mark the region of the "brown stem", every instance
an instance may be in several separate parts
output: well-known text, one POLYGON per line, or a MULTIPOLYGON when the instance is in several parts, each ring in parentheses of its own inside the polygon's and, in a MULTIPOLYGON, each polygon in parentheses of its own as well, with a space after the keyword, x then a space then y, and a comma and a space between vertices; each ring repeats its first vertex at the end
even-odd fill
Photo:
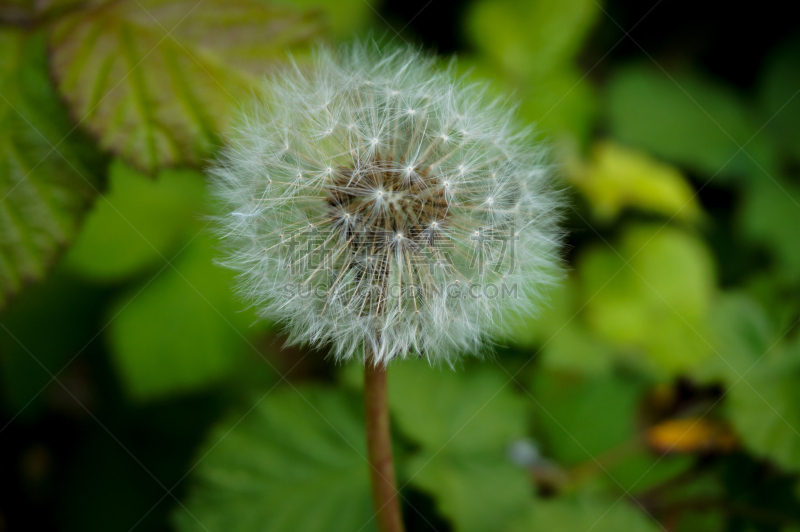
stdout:
POLYGON ((395 474, 393 462, 388 404, 386 370, 381 362, 376 366, 370 356, 365 358, 365 372, 364 393, 367 445, 372 487, 373 501, 379 532, 404 532, 400 508, 399 494, 396 488, 395 474))

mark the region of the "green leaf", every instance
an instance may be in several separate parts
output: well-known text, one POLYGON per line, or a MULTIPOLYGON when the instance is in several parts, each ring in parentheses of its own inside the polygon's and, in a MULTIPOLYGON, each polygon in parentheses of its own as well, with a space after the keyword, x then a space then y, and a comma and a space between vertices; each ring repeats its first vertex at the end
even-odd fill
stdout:
POLYGON ((106 282, 124 279, 153 266, 162 265, 184 238, 189 227, 199 219, 205 197, 204 176, 195 172, 170 170, 162 171, 155 181, 139 173, 118 160, 111 166, 109 177, 109 190, 90 213, 80 234, 64 261, 74 271, 93 280, 106 282))
POLYGON ((643 447, 628 450, 613 463, 606 466, 608 474, 599 473, 599 478, 611 489, 634 495, 645 492, 668 481, 689 470, 694 462, 694 456, 676 454, 672 455, 661 455, 643 447))
POLYGON ((611 133, 617 139, 633 146, 641 147, 659 157, 682 164, 696 171, 719 177, 761 175, 760 165, 770 170, 773 166, 771 146, 763 137, 755 136, 758 128, 751 113, 737 95, 729 88, 715 81, 698 76, 683 74, 668 74, 649 66, 634 65, 619 70, 609 82, 607 107, 611 133), (739 146, 744 146, 744 152, 739 151, 739 146))
POLYGON ((722 511, 714 512, 689 511, 681 512, 679 524, 677 532, 707 532, 713 530, 725 530, 726 516, 722 511))
POLYGON ((635 416, 643 391, 642 383, 630 378, 614 375, 587 376, 572 372, 536 371, 531 389, 537 403, 537 423, 547 444, 548 455, 566 465, 574 465, 589 461, 614 447, 631 442, 636 435, 635 416))
POLYGON ((487 55, 491 61, 502 66, 508 72, 525 77, 538 77, 558 66, 567 65, 579 50, 584 38, 600 13, 599 5, 591 0, 538 0, 534 1, 516 0, 480 0, 471 4, 466 23, 468 35, 477 48, 487 55))
POLYGON ((618 346, 637 353, 640 366, 661 375, 670 375, 696 365, 711 353, 706 320, 715 284, 714 268, 710 253, 705 244, 690 234, 674 227, 642 225, 628 228, 620 243, 598 245, 585 251, 578 264, 586 306, 585 311, 587 322, 597 334, 618 346))
POLYGON ((199 453, 200 459, 186 503, 189 512, 180 509, 175 515, 178 530, 182 532, 280 532, 361 530, 365 532, 375 530, 370 492, 361 406, 341 392, 317 388, 300 388, 295 390, 281 389, 271 393, 250 412, 234 414, 215 430, 199 453))
POLYGON ((536 424, 540 431, 539 435, 545 446, 546 455, 562 465, 571 467, 576 484, 586 482, 582 487, 627 494, 636 494, 647 490, 687 470, 693 461, 690 457, 677 455, 665 456, 654 453, 645 446, 638 427, 638 416, 647 382, 634 375, 608 372, 603 374, 588 374, 584 372, 542 369, 535 372, 531 390, 537 402, 536 424))
POLYGON ((473 371, 453 370, 449 368, 434 368, 422 361, 405 361, 390 368, 389 375, 389 392, 390 404, 394 418, 403 433, 427 449, 435 452, 443 448, 452 453, 468 454, 503 449, 515 439, 521 437, 526 433, 525 400, 513 392, 514 383, 508 376, 488 368, 473 371))
POLYGON ((725 293, 716 298, 709 313, 713 346, 720 356, 713 356, 691 373, 692 378, 697 381, 709 383, 722 381, 729 385, 737 381, 739 376, 747 373, 759 356, 767 351, 775 339, 773 329, 763 309, 748 296, 737 293, 725 293))
POLYGON ((610 221, 617 217, 623 208, 630 207, 659 213, 669 217, 687 221, 696 221, 701 212, 693 188, 678 169, 655 160, 643 152, 626 148, 612 142, 599 142, 593 147, 591 163, 574 173, 572 181, 584 194, 590 202, 596 217, 604 221, 610 221))
POLYGON ((550 135, 572 135, 583 141, 589 136, 596 112, 596 96, 591 84, 584 80, 582 72, 573 65, 574 57, 580 49, 584 39, 600 13, 599 4, 591 0, 535 0, 481 0, 471 3, 466 20, 468 36, 480 53, 476 62, 479 68, 501 79, 507 87, 522 96, 520 115, 526 120, 536 124, 538 130, 550 135))
POLYGON ((230 375, 247 351, 246 339, 250 332, 246 329, 252 322, 252 315, 239 312, 241 305, 235 301, 231 289, 233 274, 213 264, 215 254, 211 240, 206 235, 198 235, 170 265, 166 265, 151 279, 136 287, 112 308, 110 332, 112 354, 127 390, 134 397, 141 400, 194 389, 216 382, 230 375))
POLYGON ((297 7, 317 9, 324 13, 324 19, 329 23, 331 31, 334 37, 347 40, 352 39, 354 34, 363 33, 368 30, 382 4, 381 0, 372 0, 368 2, 361 0, 292 0, 288 2, 283 2, 297 7))
POLYGON ((800 277, 800 247, 797 243, 797 235, 796 228, 800 226, 800 187, 791 182, 782 179, 774 181, 765 179, 750 186, 747 193, 743 195, 743 203, 740 221, 746 236, 768 245, 777 260, 780 267, 793 277, 800 277))
POLYGON ((800 121, 800 71, 797 67, 800 62, 800 39, 794 38, 788 42, 776 48, 766 60, 759 83, 759 98, 764 122, 769 121, 766 126, 767 130, 771 135, 771 140, 783 150, 784 154, 793 156, 795 160, 800 160, 800 129, 797 125, 800 121))
POLYGON ((658 523, 639 508, 624 500, 582 496, 578 497, 536 501, 530 506, 526 516, 507 529, 510 532, 549 531, 568 532, 585 532, 589 530, 593 532, 655 532, 661 529, 658 523))
POLYGON ((547 344, 543 347, 544 351, 541 362, 543 367, 566 370, 577 371, 583 373, 606 373, 610 371, 617 356, 613 349, 606 340, 600 338, 586 327, 579 318, 575 318, 558 331, 547 344))
POLYGON ((755 455, 767 458, 790 471, 800 472, 800 389, 797 385, 800 374, 800 339, 795 339, 794 343, 767 347, 768 351, 753 352, 753 363, 747 372, 739 373, 743 378, 739 380, 738 375, 729 391, 727 406, 730 418, 745 446, 755 455))
POLYGON ((504 453, 486 453, 474 456, 455 456, 446 452, 435 455, 429 452, 422 452, 415 456, 407 467, 414 485, 435 496, 439 512, 451 520, 457 532, 487 532, 505 529, 502 525, 522 512, 533 495, 533 485, 529 476, 524 470, 510 462, 504 453))
POLYGON ((119 155, 135 167, 151 173, 165 165, 198 164, 209 155, 228 119, 231 105, 247 98, 253 85, 283 57, 286 47, 305 43, 320 32, 321 24, 318 12, 303 12, 256 0, 205 0, 199 3, 191 0, 123 0, 66 16, 51 30, 51 40, 53 70, 60 90, 68 102, 74 115, 98 137, 102 146, 119 155))
POLYGON ((609 371, 613 362, 614 354, 608 343, 587 329, 578 312, 578 292, 574 276, 568 276, 551 290, 549 299, 539 315, 532 317, 516 317, 509 327, 510 333, 506 339, 520 347, 535 347, 540 346, 543 351, 536 355, 536 359, 545 366, 554 368, 569 369, 582 372, 604 372, 609 371))
POLYGON ((530 81, 519 92, 523 97, 520 108, 521 116, 532 123, 545 135, 562 135, 569 132, 583 143, 589 140, 597 116, 598 104, 596 90, 576 68, 569 66, 557 68, 543 76, 530 81))
POLYGON ((44 41, 39 34, 30 38, 20 31, 0 29, 0 310, 27 285, 41 279, 50 269, 60 253, 74 238, 85 212, 96 195, 101 182, 95 171, 101 164, 91 150, 70 134, 72 129, 68 116, 50 85, 47 71, 44 41))
POLYGON ((574 278, 566 277, 548 293, 549 297, 541 311, 541 315, 530 317, 521 316, 514 318, 509 327, 509 340, 520 346, 531 347, 546 342, 571 320, 576 299, 576 291, 574 278))
POLYGON ((457 531, 480 532, 502 529, 502 524, 524 508, 532 493, 532 485, 525 471, 512 463, 508 455, 509 445, 526 434, 526 401, 512 392, 513 380, 497 371, 483 367, 466 372, 431 367, 423 361, 406 361, 391 367, 389 374, 390 406, 400 432, 420 445, 421 449, 411 460, 406 473, 413 485, 434 496, 440 513, 451 521, 457 531))

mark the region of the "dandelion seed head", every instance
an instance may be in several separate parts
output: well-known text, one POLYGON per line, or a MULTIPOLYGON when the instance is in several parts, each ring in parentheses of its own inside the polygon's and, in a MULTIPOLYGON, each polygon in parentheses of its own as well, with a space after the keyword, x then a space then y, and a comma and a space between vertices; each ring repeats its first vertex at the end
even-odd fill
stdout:
POLYGON ((561 196, 554 188, 545 150, 532 134, 518 125, 511 105, 487 97, 484 86, 467 83, 451 69, 439 69, 435 58, 405 47, 381 51, 364 44, 340 49, 318 48, 311 66, 292 65, 266 82, 267 97, 257 99, 242 114, 235 135, 210 171, 216 195, 228 211, 218 216, 218 231, 229 249, 223 263, 238 272, 238 292, 265 318, 285 323, 291 342, 330 346, 336 360, 362 359, 368 350, 376 363, 418 355, 452 365, 460 355, 480 353, 494 335, 504 330, 508 315, 537 313, 548 286, 559 276, 561 196))

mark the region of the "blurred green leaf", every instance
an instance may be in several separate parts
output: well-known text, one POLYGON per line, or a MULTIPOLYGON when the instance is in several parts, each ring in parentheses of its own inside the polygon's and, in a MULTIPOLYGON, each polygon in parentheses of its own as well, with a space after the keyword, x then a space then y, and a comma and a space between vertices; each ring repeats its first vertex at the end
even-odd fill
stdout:
POLYGON ((550 341, 552 336, 556 334, 564 325, 572 319, 576 300, 576 289, 574 279, 566 276, 557 286, 553 287, 546 302, 542 307, 541 314, 533 317, 517 317, 509 326, 509 339, 519 346, 533 346, 550 341))
POLYGON ((744 195, 740 221, 746 236, 768 245, 782 268, 795 278, 800 277, 800 247, 797 240, 797 227, 800 227, 800 186, 785 180, 774 181, 766 179, 750 186, 744 195))
POLYGON ((554 335, 549 343, 543 347, 544 351, 542 362, 543 367, 576 371, 583 373, 606 373, 611 370, 616 354, 608 342, 589 331, 581 319, 577 318, 573 321, 568 323, 559 332, 554 335))
POLYGON ((520 107, 520 113, 523 118, 536 125, 538 131, 547 136, 558 136, 568 133, 572 134, 582 143, 586 143, 591 135, 598 109, 598 100, 594 86, 580 74, 578 70, 571 66, 564 66, 553 70, 540 78, 532 79, 519 92, 523 97, 520 107))
POLYGON ((111 167, 109 175, 109 190, 89 215, 82 231, 65 259, 71 269, 90 279, 104 282, 124 279, 171 258, 170 252, 185 237, 188 227, 199 218, 204 198, 204 175, 189 171, 163 170, 155 182, 117 160, 111 167))
POLYGON ((767 267, 754 274, 743 284, 742 289, 761 305, 776 329, 785 330, 791 327, 800 314, 800 287, 796 282, 796 275, 791 275, 791 272, 783 271, 779 268, 771 268, 767 267))
POLYGON ((611 134, 617 139, 633 146, 641 147, 659 157, 685 165, 693 170, 712 176, 726 177, 760 174, 759 166, 771 169, 774 165, 771 145, 762 137, 755 135, 760 125, 755 122, 753 114, 732 90, 718 82, 695 75, 683 74, 668 74, 649 66, 632 65, 617 71, 609 82, 607 108, 611 134), (739 146, 743 146, 745 151, 739 151, 739 146))
POLYGON ((186 504, 189 512, 179 509, 175 516, 180 532, 255 532, 260 531, 315 532, 353 530, 371 531, 375 529, 370 490, 361 405, 340 392, 317 388, 278 389, 256 404, 252 411, 232 415, 215 430, 199 453, 200 460, 186 504))
POLYGON ((526 434, 526 401, 513 393, 510 377, 484 367, 467 372, 433 368, 423 361, 407 361, 391 367, 389 374, 390 403, 395 421, 402 433, 421 445, 422 449, 412 459, 407 469, 411 483, 434 496, 440 513, 449 519, 458 531, 476 532, 497 530, 501 524, 524 508, 532 493, 532 484, 525 471, 512 463, 508 456, 508 448, 512 442, 526 434))
POLYGON ((531 390, 537 402, 537 422, 547 443, 548 454, 564 465, 574 465, 591 460, 612 448, 632 441, 636 435, 635 414, 644 389, 641 381, 613 374, 597 376, 587 376, 572 372, 536 371, 531 390))
POLYGON ((479 0, 472 3, 466 19, 467 33, 478 49, 489 56, 490 61, 500 64, 506 71, 524 77, 539 77, 555 67, 567 64, 579 50, 584 38, 600 13, 599 5, 591 0, 537 0, 533 1, 517 0, 479 0))
POLYGON ((536 501, 530 505, 526 516, 506 530, 510 532, 549 531, 568 532, 585 532, 590 530, 594 532, 654 532, 661 529, 655 518, 650 517, 640 508, 627 501, 611 498, 580 496, 578 497, 536 501))
POLYGON ((584 142, 589 135, 596 110, 596 99, 594 89, 573 63, 584 39, 600 13, 599 4, 590 0, 534 0, 479 0, 471 4, 466 18, 467 34, 480 53, 475 59, 479 74, 499 79, 510 89, 521 95, 520 115, 527 121, 536 124, 538 130, 547 135, 563 136, 566 132, 584 142))
POLYGON ((41 34, 29 38, 23 32, 0 28, 0 310, 27 285, 40 279, 49 271, 59 254, 74 238, 85 212, 94 198, 100 185, 99 176, 89 169, 98 161, 92 150, 70 135, 72 129, 67 114, 50 85, 46 65, 45 44, 41 34))
POLYGON ((771 134, 771 141, 775 143, 783 150, 785 155, 790 155, 800 162, 800 106, 800 68, 800 38, 795 37, 773 51, 765 62, 759 82, 759 98, 764 122, 769 121, 765 129, 771 134))
POLYGON ((71 107, 73 114, 98 137, 103 148, 109 149, 137 168, 151 173, 161 166, 180 164, 198 164, 208 156, 229 116, 231 105, 247 97, 250 90, 265 72, 283 57, 286 47, 306 43, 321 31, 319 12, 303 12, 256 0, 206 0, 202 2, 162 0, 122 0, 71 14, 60 20, 51 32, 52 64, 59 88, 71 107))
POLYGON ((452 370, 448 368, 433 368, 425 361, 405 361, 390 368, 389 375, 389 389, 390 405, 396 422, 405 435, 431 451, 436 451, 444 447, 448 452, 463 454, 503 449, 515 439, 524 436, 526 432, 526 401, 513 392, 514 383, 511 378, 495 370, 484 368, 474 371, 452 370))
POLYGON ((530 347, 540 347, 541 351, 530 355, 544 366, 549 368, 566 369, 590 373, 610 371, 613 363, 614 353, 609 344, 587 329, 578 311, 578 292, 574 276, 568 276, 552 289, 548 299, 540 314, 533 317, 515 317, 509 327, 512 332, 508 336, 509 341, 519 346, 530 347))
POLYGON ((441 454, 428 451, 417 454, 407 467, 414 485, 435 496, 438 512, 449 518, 458 532, 488 532, 505 529, 503 525, 523 511, 533 495, 532 481, 524 470, 510 462, 504 453, 486 453, 468 456, 455 456, 445 449, 441 454))
POLYGON ((214 264, 213 242, 201 233, 178 256, 170 266, 166 264, 153 278, 136 287, 113 307, 110 314, 114 318, 110 328, 112 354, 127 390, 137 399, 147 399, 200 387, 220 380, 230 374, 246 351, 247 328, 253 321, 251 314, 238 312, 241 307, 235 300, 231 288, 233 281, 232 273, 214 264))
POLYGON ((725 530, 726 517, 722 511, 712 512, 705 511, 701 512, 688 510, 681 513, 677 532, 704 532, 725 530))
POLYGON ((715 285, 713 262, 706 245, 691 234, 673 227, 642 225, 628 228, 614 248, 604 244, 588 249, 579 260, 578 269, 582 281, 587 322, 599 335, 620 346, 641 350, 647 357, 638 359, 642 367, 663 375, 684 370, 699 363, 710 351, 706 319, 715 285))
POLYGON ((583 141, 588 137, 596 110, 596 97, 592 86, 572 63, 584 39, 600 12, 598 4, 590 0, 573 0, 565 1, 543 0, 530 1, 518 0, 480 0, 471 4, 466 20, 468 36, 480 52, 475 61, 481 74, 501 79, 513 90, 522 96, 520 114, 524 119, 537 125, 538 130, 548 135, 570 133, 583 141))
POLYGON ((286 0, 282 2, 301 8, 320 9, 323 13, 324 19, 329 23, 331 31, 335 37, 347 40, 352 39, 355 34, 361 33, 368 29, 376 14, 382 8, 380 0, 286 0))
POLYGON ((624 207, 631 207, 654 212, 688 221, 696 221, 701 211, 695 196, 693 188, 679 170, 653 159, 643 152, 626 148, 615 143, 606 141, 595 143, 589 164, 574 171, 572 181, 588 198, 597 218, 606 221, 614 220, 624 207))
POLYGON ((711 356, 700 366, 692 371, 691 375, 694 380, 707 383, 721 381, 730 385, 738 380, 738 376, 746 373, 761 354, 765 353, 773 341, 773 329, 763 309, 753 300, 745 295, 737 293, 725 293, 716 298, 709 313, 713 345, 719 356, 711 356))
POLYGON ((638 447, 628 451, 615 462, 607 467, 608 474, 598 476, 608 487, 614 490, 623 490, 628 493, 634 495, 641 493, 656 487, 688 471, 694 463, 694 456, 676 454, 668 455, 661 455, 643 447, 638 447))
POLYGON ((800 338, 791 343, 766 347, 767 351, 754 351, 752 365, 743 372, 739 372, 729 389, 727 406, 730 418, 747 448, 756 455, 767 458, 789 471, 800 472, 800 388, 796 385, 800 377, 800 338))

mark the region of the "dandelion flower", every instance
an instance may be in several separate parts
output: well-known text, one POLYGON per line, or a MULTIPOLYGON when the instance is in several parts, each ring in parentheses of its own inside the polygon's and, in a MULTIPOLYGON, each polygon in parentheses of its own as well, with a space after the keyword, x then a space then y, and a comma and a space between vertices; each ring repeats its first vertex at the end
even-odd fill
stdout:
POLYGON ((229 250, 224 264, 238 271, 238 291, 265 317, 285 324, 292 342, 330 346, 337 360, 360 359, 369 351, 377 364, 412 355, 452 364, 459 354, 477 353, 502 327, 511 313, 536 313, 544 292, 558 270, 560 196, 551 185, 551 173, 541 144, 515 121, 514 109, 503 100, 489 98, 483 85, 469 84, 450 68, 438 69, 435 59, 413 49, 399 48, 387 51, 356 45, 341 49, 319 48, 309 65, 292 64, 268 80, 265 94, 243 112, 231 141, 211 171, 216 194, 225 206, 218 225, 229 250))

